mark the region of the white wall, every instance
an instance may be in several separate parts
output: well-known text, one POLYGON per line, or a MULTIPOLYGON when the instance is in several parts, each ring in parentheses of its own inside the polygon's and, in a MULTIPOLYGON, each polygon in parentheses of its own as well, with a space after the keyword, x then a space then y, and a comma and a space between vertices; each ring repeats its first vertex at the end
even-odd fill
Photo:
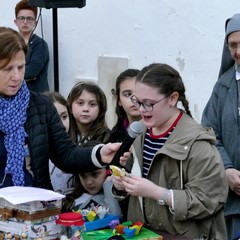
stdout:
MULTIPOLYGON (((98 56, 104 56, 128 58, 129 67, 140 68, 153 62, 163 62, 171 65, 180 71, 187 90, 186 94, 190 102, 190 108, 196 120, 200 121, 202 111, 211 93, 214 84, 217 79, 224 36, 224 25, 226 19, 236 13, 240 6, 240 2, 233 0, 196 0, 192 1, 186 0, 120 0, 86 0, 86 8, 66 8, 58 9, 59 65, 60 92, 66 97, 71 88, 77 79, 89 79, 98 80, 98 56)), ((15 4, 19 1, 13 0, 0 0, 0 25, 15 27, 13 22, 15 4)), ((44 38, 48 43, 52 55, 53 50, 52 33, 52 9, 42 9, 42 15, 44 38)), ((50 84, 53 89, 53 57, 51 54, 51 62, 49 70, 49 78, 50 84)), ((39 25, 36 33, 41 35, 39 25)))

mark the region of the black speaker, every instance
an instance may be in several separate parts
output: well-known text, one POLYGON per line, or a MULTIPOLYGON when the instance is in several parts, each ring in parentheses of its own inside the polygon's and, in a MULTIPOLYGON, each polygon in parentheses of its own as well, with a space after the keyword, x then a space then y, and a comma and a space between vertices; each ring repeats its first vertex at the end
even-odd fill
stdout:
POLYGON ((29 5, 39 7, 48 8, 67 8, 76 7, 80 8, 85 7, 86 3, 86 0, 29 0, 29 5))

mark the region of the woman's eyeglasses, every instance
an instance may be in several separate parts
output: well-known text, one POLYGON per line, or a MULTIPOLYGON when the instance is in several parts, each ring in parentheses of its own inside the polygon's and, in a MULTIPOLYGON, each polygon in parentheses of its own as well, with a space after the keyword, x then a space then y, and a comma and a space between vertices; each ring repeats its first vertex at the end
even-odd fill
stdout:
POLYGON ((142 106, 147 112, 149 112, 153 111, 153 106, 158 103, 162 101, 164 99, 168 97, 169 96, 166 96, 154 103, 151 103, 147 101, 142 101, 144 102, 139 101, 135 95, 134 95, 130 98, 135 107, 138 109, 142 106))

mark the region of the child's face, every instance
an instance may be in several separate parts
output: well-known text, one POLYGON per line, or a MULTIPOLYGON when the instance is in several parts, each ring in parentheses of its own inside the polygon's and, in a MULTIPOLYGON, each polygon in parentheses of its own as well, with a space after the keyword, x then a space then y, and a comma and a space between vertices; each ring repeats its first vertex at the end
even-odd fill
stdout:
POLYGON ((133 94, 135 86, 135 77, 129 77, 120 84, 118 105, 123 107, 123 108, 126 113, 129 120, 135 119, 138 118, 140 119, 141 117, 139 110, 133 105, 130 98, 133 94))
POLYGON ((97 118, 99 114, 99 106, 95 94, 87 92, 86 90, 83 90, 82 94, 76 99, 73 102, 71 107, 72 109, 72 113, 77 123, 78 124, 82 125, 86 125, 90 124, 97 119, 97 118))
POLYGON ((141 114, 145 126, 158 129, 168 125, 169 120, 172 118, 173 112, 174 110, 175 112, 175 107, 172 107, 176 104, 175 100, 173 104, 171 100, 171 97, 167 97, 159 92, 159 90, 142 83, 138 82, 137 81, 135 88, 135 93, 134 93, 137 99, 142 103, 144 102, 153 105, 152 110, 153 111, 146 111, 142 105, 140 106, 139 110, 141 114))
POLYGON ((35 16, 33 11, 28 9, 23 9, 18 12, 17 19, 15 20, 14 21, 19 30, 19 32, 26 34, 27 33, 31 33, 33 29, 34 28, 36 23, 35 16), (26 20, 21 20, 20 17, 25 17, 25 19, 26 20), (27 17, 29 20, 26 19, 27 17))
POLYGON ((66 106, 63 105, 58 102, 54 102, 54 106, 56 107, 58 114, 59 115, 62 122, 66 130, 66 132, 69 132, 69 127, 70 123, 68 111, 66 106))
POLYGON ((103 186, 103 184, 107 176, 106 174, 106 170, 104 167, 103 169, 99 169, 95 171, 86 173, 80 174, 79 175, 80 180, 85 190, 90 194, 94 195, 98 193, 98 192, 102 190, 103 186))

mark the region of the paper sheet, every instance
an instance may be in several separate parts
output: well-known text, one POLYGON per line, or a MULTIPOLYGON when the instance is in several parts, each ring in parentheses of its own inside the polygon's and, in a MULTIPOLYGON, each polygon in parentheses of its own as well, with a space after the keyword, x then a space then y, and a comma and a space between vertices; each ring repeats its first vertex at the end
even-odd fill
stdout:
POLYGON ((57 193, 53 191, 40 188, 29 187, 14 186, 10 187, 0 188, 0 197, 3 198, 11 203, 15 205, 34 201, 47 201, 60 200, 65 197, 64 195, 57 193))

